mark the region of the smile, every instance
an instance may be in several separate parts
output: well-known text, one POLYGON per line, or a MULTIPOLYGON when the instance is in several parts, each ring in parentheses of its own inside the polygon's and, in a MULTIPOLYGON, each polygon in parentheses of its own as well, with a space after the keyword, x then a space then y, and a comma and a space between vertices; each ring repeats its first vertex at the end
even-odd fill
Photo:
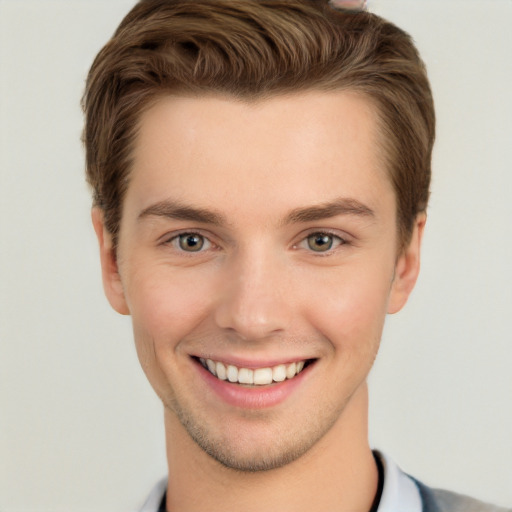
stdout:
POLYGON ((209 359, 199 358, 201 365, 220 380, 227 381, 244 385, 264 386, 292 379, 302 372, 311 360, 303 360, 286 364, 282 364, 271 367, 258 368, 254 369, 242 368, 209 359))

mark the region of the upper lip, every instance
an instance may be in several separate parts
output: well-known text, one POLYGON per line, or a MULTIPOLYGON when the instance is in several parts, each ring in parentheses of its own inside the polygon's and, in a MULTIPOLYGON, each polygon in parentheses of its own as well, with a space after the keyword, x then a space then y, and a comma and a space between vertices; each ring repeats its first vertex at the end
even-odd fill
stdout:
POLYGON ((220 362, 226 365, 231 365, 240 368, 254 369, 261 368, 273 367, 284 364, 289 364, 295 362, 311 360, 314 357, 302 356, 292 356, 279 358, 265 359, 244 358, 229 356, 220 356, 209 354, 198 354, 193 356, 198 359, 200 358, 212 360, 216 362, 220 362))

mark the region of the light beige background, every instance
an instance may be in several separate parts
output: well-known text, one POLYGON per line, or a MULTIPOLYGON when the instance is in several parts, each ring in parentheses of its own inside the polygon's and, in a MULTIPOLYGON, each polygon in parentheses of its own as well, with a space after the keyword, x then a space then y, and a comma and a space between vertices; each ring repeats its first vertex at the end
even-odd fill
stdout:
MULTIPOLYGON (((82 122, 79 101, 85 76, 92 59, 132 4, 132 0, 0 0, 0 416, 0 512, 135 511, 156 479, 166 473, 161 409, 136 361, 129 319, 114 315, 103 296, 95 243, 89 220, 90 199, 83 178, 83 156, 79 140, 82 122)), ((404 469, 432 485, 447 487, 504 505, 512 505, 512 337, 511 333, 512 303, 512 57, 512 0, 370 0, 370 7, 412 33, 428 65, 436 100, 439 120, 432 195, 421 278, 409 304, 402 313, 389 319, 380 356, 371 377, 371 444, 389 453, 404 469)))

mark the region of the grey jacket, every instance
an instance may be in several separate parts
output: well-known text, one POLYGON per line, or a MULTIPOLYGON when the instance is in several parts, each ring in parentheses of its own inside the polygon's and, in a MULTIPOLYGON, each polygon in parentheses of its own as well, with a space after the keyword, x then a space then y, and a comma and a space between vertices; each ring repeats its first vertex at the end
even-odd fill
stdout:
POLYGON ((419 489, 423 505, 423 512, 512 512, 512 508, 503 508, 484 503, 469 497, 452 492, 444 490, 430 488, 413 478, 419 489))

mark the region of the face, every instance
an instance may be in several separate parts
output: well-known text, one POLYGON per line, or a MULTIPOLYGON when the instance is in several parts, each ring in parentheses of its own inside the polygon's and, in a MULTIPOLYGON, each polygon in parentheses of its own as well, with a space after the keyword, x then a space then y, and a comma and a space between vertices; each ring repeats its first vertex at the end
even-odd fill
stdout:
POLYGON ((377 352, 386 313, 400 310, 413 286, 418 272, 419 240, 424 220, 417 220, 410 247, 397 255, 396 198, 377 149, 379 145, 376 117, 370 102, 349 92, 308 92, 248 103, 220 97, 170 97, 161 100, 143 115, 134 152, 133 169, 124 204, 116 259, 99 211, 92 213, 101 248, 105 290, 113 307, 120 313, 131 315, 138 354, 144 371, 165 406, 167 416, 205 452, 226 466, 249 471, 279 467, 300 457, 334 429, 353 420, 347 411, 363 386, 377 352))

